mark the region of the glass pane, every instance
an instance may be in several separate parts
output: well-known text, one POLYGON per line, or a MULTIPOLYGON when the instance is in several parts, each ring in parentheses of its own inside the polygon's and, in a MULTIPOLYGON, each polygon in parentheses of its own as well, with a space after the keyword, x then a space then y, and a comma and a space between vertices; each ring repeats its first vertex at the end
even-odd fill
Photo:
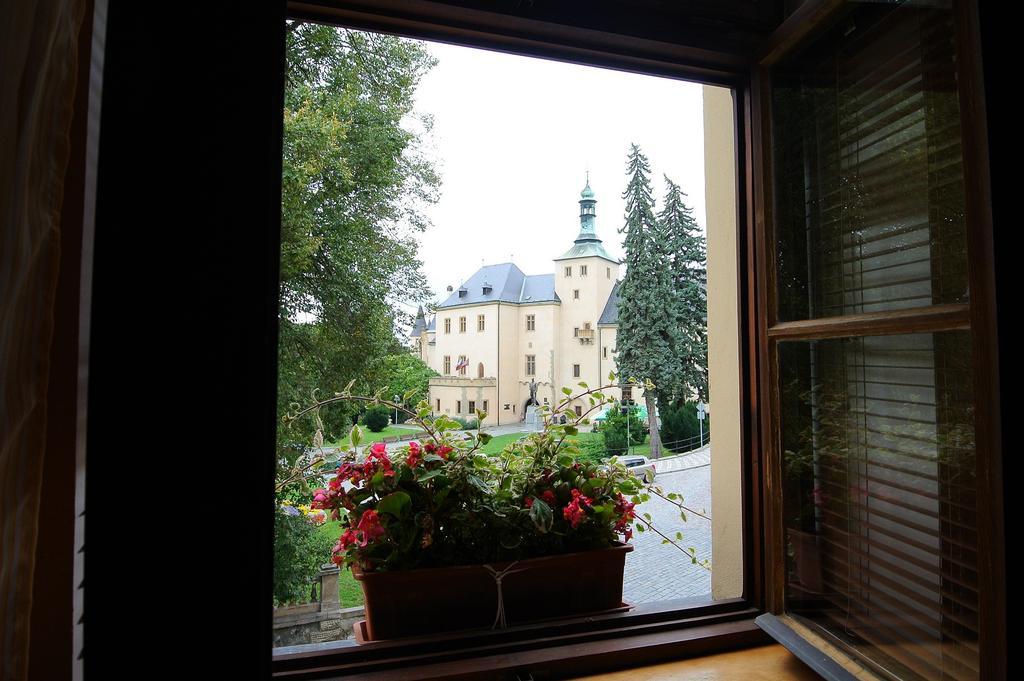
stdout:
POLYGON ((970 335, 966 332, 935 333, 780 343, 781 415, 787 565, 786 604, 788 612, 803 616, 899 678, 978 678, 978 575, 975 459, 970 335))
POLYGON ((772 69, 772 135, 775 190, 779 320, 787 321, 968 301, 963 168, 952 19, 949 9, 861 5, 838 23, 831 34, 772 69))

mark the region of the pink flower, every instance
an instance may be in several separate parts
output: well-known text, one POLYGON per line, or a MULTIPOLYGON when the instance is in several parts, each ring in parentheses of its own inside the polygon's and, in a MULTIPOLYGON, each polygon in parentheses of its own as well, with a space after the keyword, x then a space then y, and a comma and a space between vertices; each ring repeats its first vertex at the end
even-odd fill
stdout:
POLYGON ((392 463, 388 457, 384 443, 375 443, 367 457, 362 469, 362 475, 368 479, 372 478, 378 471, 382 471, 386 477, 393 477, 395 474, 392 468, 392 463))

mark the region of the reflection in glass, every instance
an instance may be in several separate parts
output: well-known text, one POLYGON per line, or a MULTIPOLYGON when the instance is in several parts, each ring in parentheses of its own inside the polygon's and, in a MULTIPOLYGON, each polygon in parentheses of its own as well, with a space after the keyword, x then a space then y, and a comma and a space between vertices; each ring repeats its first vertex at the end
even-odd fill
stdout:
POLYGON ((968 300, 963 164, 951 11, 947 9, 868 4, 848 14, 829 35, 772 69, 772 126, 779 320, 784 321, 903 309, 968 300))
POLYGON ((780 367, 784 513, 787 557, 786 610, 819 625, 825 632, 846 642, 899 678, 978 678, 978 628, 976 494, 973 404, 969 333, 961 332, 936 333, 780 343, 780 367))

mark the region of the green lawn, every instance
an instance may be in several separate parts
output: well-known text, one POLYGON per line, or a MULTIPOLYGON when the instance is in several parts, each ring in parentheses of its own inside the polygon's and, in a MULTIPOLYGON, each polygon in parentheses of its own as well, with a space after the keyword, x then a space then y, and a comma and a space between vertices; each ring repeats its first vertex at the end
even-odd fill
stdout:
MULTIPOLYGON (((382 441, 386 437, 399 437, 409 435, 417 431, 413 428, 407 427, 397 427, 392 425, 377 433, 371 432, 364 426, 359 426, 363 434, 363 438, 359 445, 369 444, 382 441)), ((351 444, 348 435, 346 437, 326 445, 330 447, 348 448, 351 444)))

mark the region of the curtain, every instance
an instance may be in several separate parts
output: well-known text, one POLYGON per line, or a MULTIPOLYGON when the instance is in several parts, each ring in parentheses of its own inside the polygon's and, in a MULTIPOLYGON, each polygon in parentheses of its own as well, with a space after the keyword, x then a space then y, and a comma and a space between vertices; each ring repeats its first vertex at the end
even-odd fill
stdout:
MULTIPOLYGON (((0 248, 0 679, 25 679, 27 672, 30 615, 46 431, 46 403, 54 302, 60 254, 59 224, 77 68, 79 32, 86 4, 81 0, 41 0, 37 2, 7 1, 0 10, 0 248)), ((47 502, 73 505, 73 499, 54 499, 47 502)))

